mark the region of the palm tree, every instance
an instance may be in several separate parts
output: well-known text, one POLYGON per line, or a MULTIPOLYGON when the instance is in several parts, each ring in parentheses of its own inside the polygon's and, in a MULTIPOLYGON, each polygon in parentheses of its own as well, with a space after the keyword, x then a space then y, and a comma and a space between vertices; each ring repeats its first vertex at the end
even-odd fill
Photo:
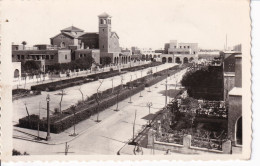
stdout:
POLYGON ((25 50, 25 45, 27 45, 27 42, 26 41, 22 41, 22 43, 21 43, 23 46, 23 50, 25 50))

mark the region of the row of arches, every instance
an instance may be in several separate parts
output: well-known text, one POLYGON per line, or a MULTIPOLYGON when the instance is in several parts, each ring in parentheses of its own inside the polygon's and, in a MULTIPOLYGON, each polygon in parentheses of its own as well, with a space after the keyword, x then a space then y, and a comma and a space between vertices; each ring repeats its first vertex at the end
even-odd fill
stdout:
POLYGON ((147 61, 152 59, 153 58, 160 58, 160 55, 150 55, 152 54, 148 55, 149 54, 145 55, 143 53, 142 58, 143 60, 147 60, 147 61))
POLYGON ((123 56, 121 57, 114 57, 114 64, 120 64, 118 63, 126 64, 131 61, 131 60, 130 56, 126 57, 128 56, 123 56))
MULTIPOLYGON (((173 63, 173 58, 171 57, 165 58, 167 57, 163 57, 162 59, 162 63, 167 63, 165 62, 172 63, 173 63)), ((186 57, 183 58, 183 63, 189 63, 193 61, 195 59, 192 57, 188 59, 187 57, 186 57)), ((182 63, 181 58, 180 57, 176 57, 175 59, 175 63, 182 63)))

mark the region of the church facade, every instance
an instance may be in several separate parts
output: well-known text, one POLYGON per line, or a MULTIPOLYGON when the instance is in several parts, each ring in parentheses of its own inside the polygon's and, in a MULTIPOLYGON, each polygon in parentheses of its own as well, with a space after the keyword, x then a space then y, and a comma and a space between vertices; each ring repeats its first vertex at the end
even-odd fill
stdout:
POLYGON ((112 30, 112 23, 110 14, 103 13, 98 16, 99 27, 98 25, 99 31, 97 32, 85 32, 81 29, 74 26, 69 27, 64 29, 58 34, 50 39, 51 45, 56 46, 62 49, 71 49, 71 59, 73 60, 77 59, 81 57, 80 55, 87 55, 91 52, 95 52, 95 56, 100 56, 94 58, 97 63, 100 63, 100 59, 104 57, 110 57, 113 64, 117 64, 126 63, 130 62, 130 56, 123 53, 121 53, 121 49, 119 43, 119 37, 117 33, 112 30), (96 51, 90 51, 94 49, 96 51), (81 54, 77 53, 80 52, 81 54))

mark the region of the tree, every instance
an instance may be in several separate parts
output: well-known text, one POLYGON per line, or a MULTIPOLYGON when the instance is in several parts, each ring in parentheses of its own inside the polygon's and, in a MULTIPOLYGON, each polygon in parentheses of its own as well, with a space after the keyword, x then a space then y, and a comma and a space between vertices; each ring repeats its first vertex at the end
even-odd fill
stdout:
POLYGON ((74 117, 74 121, 73 124, 74 122, 73 128, 73 132, 74 130, 73 134, 70 135, 72 136, 76 136, 77 135, 76 132, 76 106, 73 105, 70 107, 73 113, 74 117))
POLYGON ((40 71, 40 67, 37 63, 36 61, 30 60, 31 61, 26 61, 26 62, 22 64, 22 67, 24 72, 33 73, 39 73, 40 71))
POLYGON ((60 113, 62 113, 62 102, 64 93, 64 89, 61 89, 61 94, 60 92, 61 97, 59 105, 60 109, 60 113))
POLYGON ((97 118, 96 122, 100 122, 102 120, 99 120, 99 109, 100 101, 102 96, 102 92, 99 96, 99 89, 101 86, 104 80, 100 81, 99 80, 100 84, 98 88, 97 87, 97 92, 95 96, 95 99, 98 105, 97 108, 97 118))
POLYGON ((82 96, 82 101, 84 101, 84 95, 81 89, 81 88, 80 86, 78 90, 80 91, 80 92, 82 96))
POLYGON ((27 42, 26 41, 22 41, 21 45, 22 43, 23 47, 24 51, 25 49, 25 45, 27 45, 27 42))
POLYGON ((48 71, 60 71, 73 70, 77 69, 76 70, 82 69, 80 70, 84 69, 86 70, 91 68, 92 64, 95 62, 93 58, 91 57, 93 56, 86 56, 86 57, 78 59, 77 59, 74 61, 72 61, 68 63, 64 63, 60 64, 61 63, 56 63, 52 65, 50 65, 48 69, 50 70, 48 71))
POLYGON ((194 71, 188 71, 183 77, 181 81, 182 86, 186 88, 189 95, 189 96, 193 97, 197 99, 214 100, 222 100, 223 98, 223 79, 222 68, 220 67, 209 67, 211 66, 194 71))
POLYGON ((102 57, 101 56, 100 61, 102 65, 103 66, 108 65, 112 63, 112 59, 109 57, 102 57))

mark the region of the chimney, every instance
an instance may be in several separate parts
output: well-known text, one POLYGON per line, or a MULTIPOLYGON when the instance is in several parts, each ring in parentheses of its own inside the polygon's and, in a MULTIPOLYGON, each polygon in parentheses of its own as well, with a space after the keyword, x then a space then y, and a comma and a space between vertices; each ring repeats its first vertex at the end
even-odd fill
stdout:
POLYGON ((235 87, 243 88, 242 87, 242 55, 235 55, 235 87))

